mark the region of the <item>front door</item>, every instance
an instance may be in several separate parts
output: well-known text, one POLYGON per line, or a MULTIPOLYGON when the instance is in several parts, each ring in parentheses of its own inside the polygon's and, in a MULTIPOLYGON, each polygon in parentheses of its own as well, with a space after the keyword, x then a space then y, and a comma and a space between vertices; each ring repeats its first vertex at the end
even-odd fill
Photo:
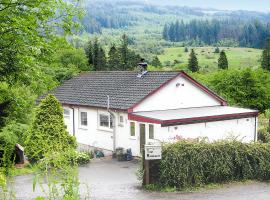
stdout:
POLYGON ((139 128, 140 132, 140 153, 142 154, 143 153, 143 149, 145 144, 145 139, 146 129, 146 125, 144 124, 140 124, 140 130, 139 128))

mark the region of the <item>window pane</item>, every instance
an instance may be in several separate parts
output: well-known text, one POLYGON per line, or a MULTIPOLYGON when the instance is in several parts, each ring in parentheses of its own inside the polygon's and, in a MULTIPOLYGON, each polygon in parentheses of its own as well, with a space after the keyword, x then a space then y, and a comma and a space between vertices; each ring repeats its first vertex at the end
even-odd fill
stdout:
POLYGON ((107 115, 100 114, 99 117, 100 122, 100 126, 105 127, 109 127, 109 116, 107 115))
POLYGON ((64 109, 64 115, 69 116, 70 114, 70 110, 68 109, 64 109))
POLYGON ((149 139, 154 139, 154 125, 150 124, 149 125, 149 139))
POLYGON ((124 121, 123 117, 124 116, 120 115, 119 120, 120 123, 123 123, 124 121))
POLYGON ((135 136, 135 122, 130 122, 130 136, 135 136))
POLYGON ((113 128, 113 118, 111 114, 110 117, 110 128, 113 128))
POLYGON ((87 126, 87 112, 81 112, 81 125, 86 126, 87 126))

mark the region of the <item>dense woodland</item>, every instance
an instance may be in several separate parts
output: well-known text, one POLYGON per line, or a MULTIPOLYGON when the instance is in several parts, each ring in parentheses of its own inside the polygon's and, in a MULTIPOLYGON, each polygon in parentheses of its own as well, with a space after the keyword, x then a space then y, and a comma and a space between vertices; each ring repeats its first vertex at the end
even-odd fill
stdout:
POLYGON ((163 31, 163 38, 172 42, 195 41, 201 45, 206 44, 204 45, 235 46, 248 47, 261 48, 264 46, 264 42, 270 35, 270 23, 264 23, 257 20, 249 21, 248 22, 231 19, 229 20, 193 20, 185 24, 183 21, 178 21, 169 24, 165 24, 163 31))

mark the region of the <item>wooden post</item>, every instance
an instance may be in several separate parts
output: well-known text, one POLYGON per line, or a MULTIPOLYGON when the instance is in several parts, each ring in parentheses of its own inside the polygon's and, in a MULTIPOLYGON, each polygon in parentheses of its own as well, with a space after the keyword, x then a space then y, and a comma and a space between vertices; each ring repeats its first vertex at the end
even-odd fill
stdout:
POLYGON ((144 176, 145 182, 144 180, 145 185, 151 184, 150 183, 150 168, 149 163, 150 165, 149 161, 150 162, 149 160, 144 160, 144 162, 145 174, 144 172, 145 178, 144 176))

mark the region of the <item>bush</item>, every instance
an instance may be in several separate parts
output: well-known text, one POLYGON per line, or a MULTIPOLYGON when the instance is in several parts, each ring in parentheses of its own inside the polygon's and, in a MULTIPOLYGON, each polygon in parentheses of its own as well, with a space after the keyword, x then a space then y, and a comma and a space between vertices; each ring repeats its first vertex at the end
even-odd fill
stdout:
POLYGON ((42 100, 36 111, 36 115, 30 131, 26 139, 25 144, 25 151, 30 161, 36 161, 43 158, 44 154, 50 152, 61 152, 71 148, 76 149, 76 142, 75 137, 69 135, 67 131, 64 123, 63 114, 63 110, 59 102, 53 95, 49 94, 44 100, 42 100))
POLYGON ((92 154, 85 152, 80 152, 75 151, 67 156, 69 156, 69 161, 70 159, 71 163, 77 163, 79 165, 85 164, 89 163, 92 158, 92 154))
POLYGON ((17 136, 15 135, 11 132, 9 132, 5 129, 3 129, 1 133, 0 131, 0 167, 3 167, 6 174, 8 173, 8 169, 12 166, 14 159, 14 154, 15 146, 18 140, 17 136))
POLYGON ((177 187, 179 190, 187 187, 199 186, 203 184, 214 183, 219 183, 231 181, 240 181, 249 179, 264 180, 270 180, 270 144, 261 144, 257 143, 253 144, 246 144, 234 141, 235 142, 220 142, 210 143, 202 142, 182 141, 177 143, 166 145, 163 150, 162 157, 160 164, 159 181, 163 187, 177 187))

